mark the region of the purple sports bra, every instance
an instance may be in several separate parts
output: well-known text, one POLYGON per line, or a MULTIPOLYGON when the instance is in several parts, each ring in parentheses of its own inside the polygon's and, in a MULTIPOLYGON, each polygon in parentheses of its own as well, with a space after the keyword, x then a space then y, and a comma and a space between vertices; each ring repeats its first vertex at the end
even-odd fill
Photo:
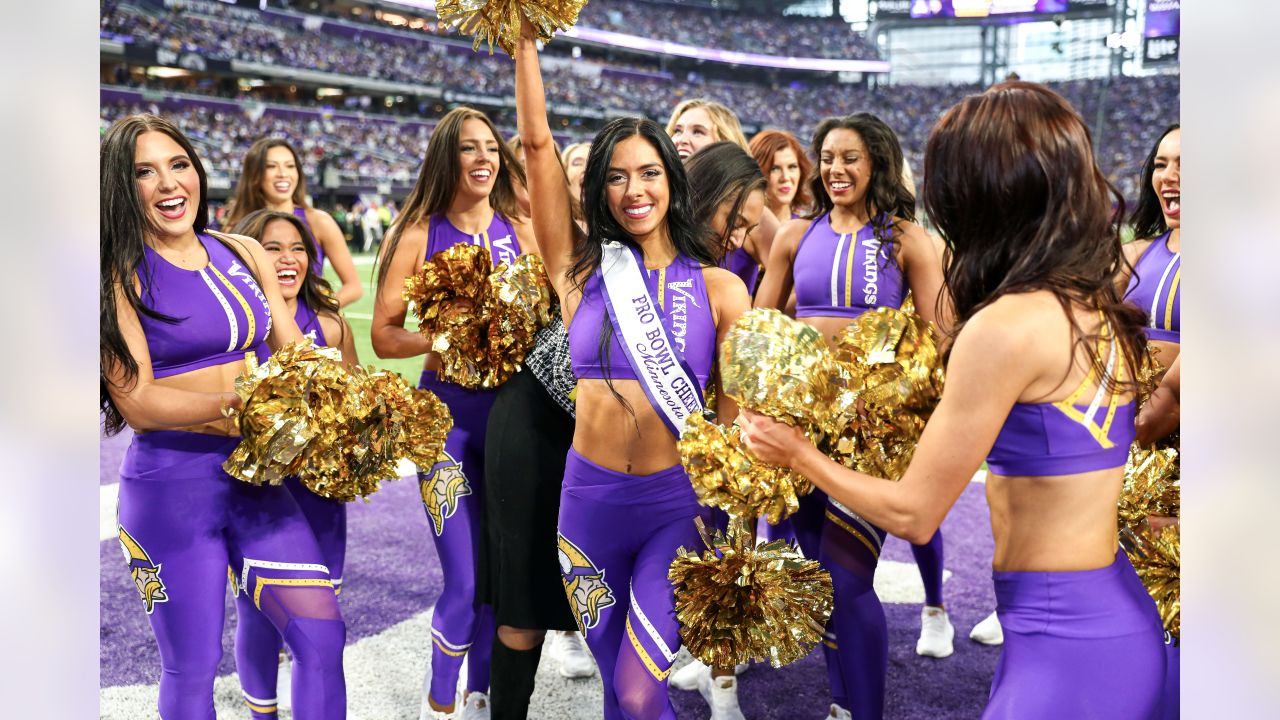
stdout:
POLYGON ((154 377, 158 379, 239 360, 265 342, 271 327, 271 315, 268 303, 254 276, 235 253, 219 241, 206 234, 197 236, 208 254, 209 264, 198 270, 185 270, 170 263, 148 246, 144 246, 144 257, 138 268, 141 300, 146 307, 179 320, 172 324, 139 313, 151 358, 154 377))
POLYGON ((491 259, 494 267, 503 262, 512 263, 522 252, 513 227, 507 219, 495 211, 489 227, 485 231, 475 234, 465 233, 455 227, 442 212, 431 216, 428 227, 428 245, 425 255, 429 258, 440 252, 458 244, 472 244, 484 247, 491 252, 491 259))
MULTIPOLYGON (((716 346, 716 331, 701 264, 678 254, 668 267, 646 271, 646 286, 660 308, 662 321, 678 351, 695 375, 701 387, 705 390, 715 358, 716 346)), ((584 287, 582 298, 567 330, 573 374, 579 379, 637 380, 621 344, 621 339, 612 329, 607 354, 602 356, 601 341, 603 328, 610 324, 604 291, 602 271, 598 268, 588 279, 584 287)), ((643 268, 643 259, 635 248, 629 248, 636 254, 639 266, 643 268)))
POLYGON ((723 257, 720 263, 720 267, 724 268, 741 278, 746 286, 749 296, 754 294, 760 270, 758 263, 744 248, 739 247, 732 250, 723 257))
MULTIPOLYGON (((1133 399, 1122 405, 1118 396, 1109 394, 1101 383, 1088 404, 1077 404, 1097 374, 1092 367, 1081 385, 1064 400, 1050 403, 1015 403, 986 459, 991 472, 1004 476, 1053 476, 1080 473, 1123 466, 1135 437, 1136 403, 1133 399)), ((1118 361, 1118 345, 1112 342, 1107 366, 1121 380, 1124 364, 1118 361)))
POLYGON ((316 237, 308 221, 305 208, 295 206, 293 214, 300 219, 307 231, 308 235, 306 239, 310 240, 315 252, 315 261, 311 267, 311 271, 319 277, 323 277, 324 273, 323 268, 325 256, 323 247, 316 237))
POLYGON ((1144 329, 1148 339, 1180 343, 1180 253, 1172 252, 1168 247, 1169 231, 1150 244, 1136 263, 1126 293, 1126 299, 1148 313, 1148 324, 1144 329))
MULTIPOLYGON (((308 337, 318 346, 328 346, 318 315, 305 303, 299 297, 295 313, 295 321, 304 336, 308 337)), ((255 350, 259 363, 265 363, 272 353, 269 346, 264 342, 255 350)))
POLYGON ((872 223, 868 222, 855 234, 834 232, 828 212, 812 222, 797 247, 793 270, 797 317, 821 316, 855 318, 868 310, 878 307, 900 308, 906 293, 903 275, 892 253, 892 247, 875 238, 872 223))

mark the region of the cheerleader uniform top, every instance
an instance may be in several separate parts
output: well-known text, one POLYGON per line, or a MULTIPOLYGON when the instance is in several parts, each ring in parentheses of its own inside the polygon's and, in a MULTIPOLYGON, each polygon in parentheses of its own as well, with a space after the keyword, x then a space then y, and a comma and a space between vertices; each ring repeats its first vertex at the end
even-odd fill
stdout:
POLYGON ((828 212, 814 220, 806 231, 797 248, 793 268, 797 317, 821 316, 854 318, 875 307, 900 307, 906 295, 904 276, 893 255, 891 244, 884 244, 875 237, 872 223, 868 222, 856 233, 838 233, 830 226, 830 217, 828 212))
POLYGON ((144 246, 144 255, 138 269, 141 300, 145 306, 161 314, 178 319, 175 324, 139 313, 139 320, 146 337, 152 363, 153 376, 158 379, 243 359, 246 352, 257 352, 269 335, 272 318, 267 300, 252 273, 235 253, 221 242, 206 234, 198 234, 198 239, 208 254, 208 264, 197 270, 187 270, 172 264, 148 246, 144 246))
MULTIPOLYGON (((1108 392, 1105 383, 1099 382, 1097 390, 1086 403, 1081 403, 1086 388, 1097 376, 1093 367, 1082 382, 1065 400, 1046 403, 1015 403, 987 457, 988 468, 994 473, 1005 476, 1050 476, 1080 473, 1123 466, 1135 437, 1136 404, 1134 400, 1121 404, 1117 395, 1108 392)), ((1107 374, 1121 380, 1123 363, 1118 362, 1118 343, 1111 342, 1106 366, 1107 374)))
POLYGON ((449 221, 443 212, 431 216, 428 227, 428 242, 424 258, 429 259, 437 253, 459 244, 469 244, 481 246, 490 252, 492 263, 494 267, 503 262, 512 263, 522 252, 513 227, 510 222, 499 213, 494 212, 491 222, 485 230, 477 234, 466 233, 458 229, 449 221))
POLYGON ((720 263, 720 267, 727 269, 742 280, 746 286, 749 295, 753 295, 755 291, 755 285, 758 279, 760 269, 755 259, 744 249, 739 247, 725 254, 720 263))
MULTIPOLYGON (((705 391, 715 357, 716 330, 701 265, 695 261, 678 254, 667 267, 644 271, 646 285, 662 315, 662 320, 676 348, 696 377, 701 388, 705 391)), ((601 350, 601 331, 605 324, 611 324, 606 307, 602 271, 598 267, 584 285, 582 298, 568 328, 568 338, 573 373, 579 379, 588 379, 637 380, 617 332, 611 332, 607 352, 601 350)), ((643 259, 635 248, 629 248, 637 257, 637 264, 643 269, 643 259)))
POLYGON ((1156 340, 1180 343, 1180 252, 1173 252, 1167 247, 1171 232, 1167 232, 1150 244, 1136 263, 1126 291, 1126 299, 1148 313, 1148 323, 1144 330, 1149 340, 1156 340))
MULTIPOLYGON (((299 297, 295 313, 295 321, 304 336, 311 340, 315 345, 323 347, 328 345, 318 315, 305 303, 299 297)), ((263 343, 257 348, 256 352, 259 363, 265 363, 272 353, 267 343, 263 343)))

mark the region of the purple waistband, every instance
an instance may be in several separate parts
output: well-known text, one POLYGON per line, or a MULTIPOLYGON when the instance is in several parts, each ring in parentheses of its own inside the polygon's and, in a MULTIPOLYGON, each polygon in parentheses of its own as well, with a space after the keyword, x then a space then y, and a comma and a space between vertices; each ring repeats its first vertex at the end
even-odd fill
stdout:
POLYGON ((120 471, 120 478, 134 480, 177 480, 213 477, 225 474, 220 467, 240 441, 241 437, 231 437, 184 431, 153 431, 135 434, 127 450, 120 471))
POLYGON ((999 619, 1005 631, 1025 634, 1040 633, 1060 637, 1081 639, 1115 637, 1144 632, 1162 633, 1159 617, 1154 604, 1123 551, 1118 549, 1115 560, 1110 566, 1090 570, 1063 572, 993 572, 999 619))
POLYGON ((1161 328, 1144 327, 1143 330, 1148 340, 1162 341, 1165 342, 1180 343, 1180 330, 1169 330, 1161 328))
POLYGON ((571 447, 567 456, 563 491, 583 499, 615 505, 646 505, 645 511, 658 513, 687 510, 691 516, 699 511, 697 499, 683 466, 678 464, 655 473, 644 475, 633 475, 609 469, 591 461, 571 447))

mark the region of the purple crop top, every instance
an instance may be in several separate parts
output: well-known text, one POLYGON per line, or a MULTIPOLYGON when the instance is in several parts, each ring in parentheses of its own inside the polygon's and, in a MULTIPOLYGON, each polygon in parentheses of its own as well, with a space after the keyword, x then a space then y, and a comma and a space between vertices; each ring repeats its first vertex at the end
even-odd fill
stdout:
POLYGON ((293 214, 300 219, 307 232, 307 238, 311 243, 315 252, 315 261, 311 267, 311 271, 318 276, 323 278, 324 273, 323 268, 325 256, 323 247, 318 240, 313 231, 308 221, 305 208, 295 206, 293 214))
MULTIPOLYGON (((991 472, 1004 476, 1053 476, 1080 473, 1123 466, 1135 437, 1136 404, 1134 400, 1121 404, 1118 396, 1109 394, 1101 383, 1089 404, 1077 404, 1089 384, 1097 375, 1092 368, 1081 384, 1066 400, 1049 403, 1015 403, 986 459, 991 472)), ((1118 346, 1112 342, 1107 372, 1115 372, 1117 379, 1122 377, 1123 364, 1117 362, 1118 346)))
POLYGON ((251 272, 233 251, 209 235, 201 234, 197 237, 209 255, 209 264, 198 270, 185 270, 170 263, 148 246, 144 246, 144 257, 138 269, 141 300, 146 307, 179 320, 171 324, 139 313, 151 357, 153 376, 158 379, 243 359, 245 353, 264 343, 271 329, 271 316, 268 302, 251 272))
POLYGON ((495 212, 489 226, 485 231, 475 234, 466 233, 456 228, 442 212, 431 216, 428 227, 428 246, 424 257, 429 259, 437 253, 459 244, 472 244, 484 247, 490 251, 492 263, 494 267, 503 262, 512 263, 521 252, 519 242, 511 223, 499 213, 495 212))
POLYGON ((1126 291, 1126 299, 1149 314, 1148 324, 1144 329, 1148 339, 1180 343, 1180 253, 1172 252, 1168 247, 1169 231, 1150 244, 1136 263, 1126 291))
POLYGON ((742 280, 746 286, 749 295, 754 295, 760 270, 758 263, 744 248, 739 247, 732 250, 723 257, 720 263, 720 267, 727 269, 742 280))
MULTIPOLYGON (((303 335, 309 338, 318 346, 328 346, 327 342, 317 314, 305 303, 299 297, 295 312, 295 321, 303 335)), ((272 354, 270 347, 264 342, 255 350, 259 363, 264 363, 272 354)))
POLYGON ((797 247, 793 270, 797 317, 821 316, 855 318, 868 310, 878 307, 900 308, 906 293, 903 275, 891 251, 892 245, 886 247, 875 237, 872 223, 868 222, 855 234, 836 232, 831 226, 828 212, 812 222, 797 247))
MULTIPOLYGON (((668 267, 646 271, 646 285, 661 310, 662 321, 680 354, 687 363, 704 391, 715 359, 716 345, 716 331, 701 264, 678 254, 668 267)), ((602 271, 597 267, 584 286, 582 298, 568 328, 569 346, 573 373, 579 379, 599 379, 607 377, 612 380, 637 380, 616 332, 611 335, 607 357, 602 357, 600 348, 603 327, 610 324, 604 291, 602 271)), ((637 262, 643 269, 643 259, 635 248, 630 249, 637 254, 637 262)))

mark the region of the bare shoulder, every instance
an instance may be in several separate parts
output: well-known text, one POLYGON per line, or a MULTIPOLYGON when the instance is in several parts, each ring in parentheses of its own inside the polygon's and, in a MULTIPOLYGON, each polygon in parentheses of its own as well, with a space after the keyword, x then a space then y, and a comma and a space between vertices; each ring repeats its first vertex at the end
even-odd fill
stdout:
POLYGON ((266 258, 265 252, 258 240, 246 235, 217 232, 212 234, 230 244, 239 251, 252 257, 256 260, 266 258))
POLYGON ((785 221, 781 224, 774 237, 774 244, 784 246, 794 250, 812 222, 811 220, 800 218, 785 221))
POLYGON ((746 295, 746 287, 741 278, 728 270, 717 266, 703 266, 702 272, 709 294, 733 293, 740 291, 746 295))
POLYGON ((1141 257, 1154 241, 1153 239, 1138 239, 1123 245, 1123 249, 1124 256, 1130 265, 1136 264, 1141 257))
POLYGON ((396 254, 402 256, 406 254, 415 257, 424 255, 428 239, 428 226, 426 222, 405 226, 400 226, 396 231, 398 238, 396 254))
POLYGON ((350 328, 346 321, 341 317, 326 312, 318 313, 318 320, 328 345, 333 346, 337 346, 340 338, 351 332, 350 328))
POLYGON ((964 325, 956 340, 956 349, 960 351, 962 342, 968 347, 977 347, 996 358, 1002 356, 1022 357, 1038 345, 1037 339, 1059 328, 1067 329, 1067 319, 1058 300, 1046 290, 1026 293, 1006 294, 977 312, 964 325))
POLYGON ((305 212, 309 224, 313 227, 322 226, 326 229, 332 228, 337 229, 337 223, 328 212, 314 207, 306 207, 305 212))

